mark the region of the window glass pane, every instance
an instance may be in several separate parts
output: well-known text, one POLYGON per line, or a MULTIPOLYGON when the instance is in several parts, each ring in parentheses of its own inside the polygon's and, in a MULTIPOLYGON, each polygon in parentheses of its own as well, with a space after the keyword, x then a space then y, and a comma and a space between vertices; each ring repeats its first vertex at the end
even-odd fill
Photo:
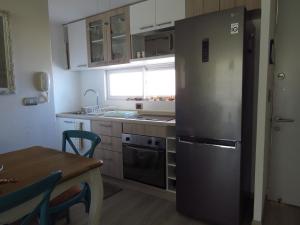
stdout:
POLYGON ((146 97, 157 96, 175 96, 175 70, 173 67, 172 69, 168 69, 152 70, 146 71, 145 76, 145 95, 146 97))
POLYGON ((140 71, 112 71, 108 73, 109 78, 108 76, 109 83, 108 81, 109 89, 109 96, 114 97, 118 97, 118 96, 122 97, 133 96, 143 96, 143 75, 142 70, 140 71))

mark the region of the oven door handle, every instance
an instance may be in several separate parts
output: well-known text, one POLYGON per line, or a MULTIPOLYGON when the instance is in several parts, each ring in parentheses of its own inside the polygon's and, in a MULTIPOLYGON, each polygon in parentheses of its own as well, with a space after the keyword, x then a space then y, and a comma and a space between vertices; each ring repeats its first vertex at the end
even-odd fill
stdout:
POLYGON ((143 148, 130 146, 131 145, 125 145, 125 148, 134 150, 138 151, 149 152, 163 152, 163 150, 156 150, 143 148))

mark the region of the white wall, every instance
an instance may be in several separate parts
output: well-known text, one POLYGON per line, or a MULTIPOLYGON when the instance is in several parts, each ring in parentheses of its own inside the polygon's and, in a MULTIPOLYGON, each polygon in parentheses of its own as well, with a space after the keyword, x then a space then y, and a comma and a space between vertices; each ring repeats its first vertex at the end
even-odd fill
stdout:
MULTIPOLYGON (((83 96, 85 90, 90 88, 94 89, 99 92, 100 97, 99 100, 101 105, 117 106, 120 109, 135 110, 135 105, 137 101, 128 101, 124 100, 125 101, 109 100, 111 101, 106 100, 106 91, 105 84, 106 86, 105 77, 105 71, 101 70, 93 70, 81 72, 81 105, 86 106, 95 105, 96 101, 96 97, 93 93, 89 93, 87 96, 83 96)), ((171 112, 175 112, 175 102, 163 102, 139 101, 137 103, 143 103, 143 110, 150 111, 158 111, 171 112)))
POLYGON ((262 3, 261 30, 265 32, 261 32, 260 53, 260 58, 258 92, 257 121, 256 150, 255 173, 255 181, 254 204, 254 221, 260 222, 262 221, 265 199, 267 189, 268 171, 268 162, 269 158, 268 155, 270 147, 270 136, 271 106, 272 108, 271 102, 268 102, 268 91, 272 88, 273 66, 269 66, 269 46, 270 40, 274 37, 275 15, 275 0, 264 0, 262 3))
POLYGON ((54 93, 55 111, 56 113, 76 111, 80 109, 81 104, 80 99, 80 78, 79 73, 66 70, 67 66, 66 47, 64 41, 64 31, 63 26, 52 21, 51 24, 51 39, 52 57, 53 65, 52 63, 54 86, 54 93))
POLYGON ((11 13, 11 23, 13 50, 14 72, 16 79, 16 87, 17 93, 14 95, 4 96, 0 96, 0 101, 1 105, 0 110, 0 153, 36 145, 55 147, 55 117, 53 95, 53 87, 50 88, 50 102, 46 104, 42 104, 37 106, 26 107, 22 105, 22 98, 39 95, 32 83, 33 73, 40 71, 45 71, 52 75, 51 64, 50 31, 49 27, 48 10, 48 4, 47 0, 28 0, 24 1, 16 0, 0 0, 0 6, 1 10, 5 10, 11 13))

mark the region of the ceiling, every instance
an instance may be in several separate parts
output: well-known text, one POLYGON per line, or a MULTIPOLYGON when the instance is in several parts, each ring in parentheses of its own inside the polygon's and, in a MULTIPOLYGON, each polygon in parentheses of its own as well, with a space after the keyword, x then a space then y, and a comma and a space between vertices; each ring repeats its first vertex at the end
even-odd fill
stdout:
POLYGON ((140 0, 48 0, 49 8, 50 21, 52 22, 64 24, 72 21, 92 15, 114 8, 139 1, 140 0))

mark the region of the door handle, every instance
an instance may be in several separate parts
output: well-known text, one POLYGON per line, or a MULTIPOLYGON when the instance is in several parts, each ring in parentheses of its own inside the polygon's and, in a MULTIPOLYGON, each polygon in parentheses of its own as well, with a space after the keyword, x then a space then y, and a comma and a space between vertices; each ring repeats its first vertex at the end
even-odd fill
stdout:
POLYGON ((160 26, 172 24, 172 21, 167 21, 169 22, 165 22, 158 24, 156 25, 159 26, 160 26))
POLYGON ((192 145, 195 143, 191 141, 186 141, 181 139, 180 137, 178 140, 179 144, 180 143, 192 145))
POLYGON ((278 123, 292 123, 296 121, 293 119, 287 118, 275 117, 274 121, 278 123))
POLYGON ((76 66, 79 67, 77 68, 87 67, 87 64, 83 64, 81 65, 76 66))
POLYGON ((154 27, 154 25, 150 25, 148 26, 140 27, 140 31, 141 30, 149 29, 154 27))

